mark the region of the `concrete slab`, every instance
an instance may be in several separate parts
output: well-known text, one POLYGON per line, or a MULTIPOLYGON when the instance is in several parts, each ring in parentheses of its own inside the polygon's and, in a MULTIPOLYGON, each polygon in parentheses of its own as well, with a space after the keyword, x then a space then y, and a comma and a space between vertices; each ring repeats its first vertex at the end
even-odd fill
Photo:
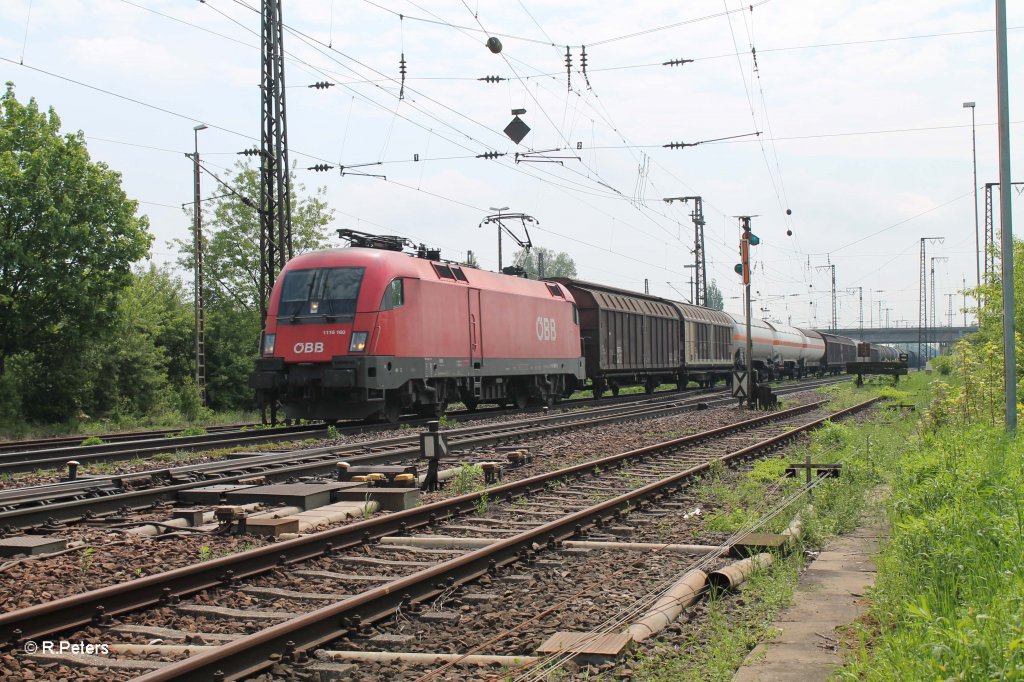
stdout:
POLYGON ((269 505, 277 505, 292 506, 307 510, 324 506, 331 503, 333 494, 346 488, 353 488, 356 484, 336 482, 334 483, 297 483, 254 486, 241 490, 226 492, 226 498, 229 504, 263 503, 269 505))
POLYGON ((599 633, 558 631, 536 649, 539 654, 552 654, 571 653, 574 660, 581 662, 601 662, 621 656, 630 646, 633 641, 631 635, 624 633, 599 633))
POLYGON ((285 612, 237 609, 216 606, 189 604, 183 604, 175 607, 177 611, 190 615, 201 616, 218 619, 241 621, 256 621, 260 622, 289 620, 296 618, 301 614, 285 612))
MULTIPOLYGON (((335 492, 334 501, 372 501, 377 502, 382 510, 391 511, 400 511, 414 507, 420 499, 421 491, 417 488, 397 487, 362 487, 362 484, 335 492)), ((352 486, 352 483, 343 485, 352 486)))
POLYGON ((31 555, 46 554, 66 549, 67 543, 65 538, 53 536, 27 535, 21 535, 0 539, 0 557, 12 557, 18 555, 31 555))
MULTIPOLYGON (((794 679, 793 674, 793 663, 785 662, 773 662, 748 665, 746 663, 733 677, 732 682, 788 682, 794 679)), ((834 667, 831 663, 825 664, 804 664, 800 668, 801 677, 808 680, 825 680, 834 667)))
POLYGON ((178 491, 177 497, 181 501, 189 504, 208 505, 216 505, 221 503, 223 497, 228 493, 252 487, 247 485, 223 484, 218 484, 209 486, 178 491))
POLYGON ((284 533, 295 533, 299 531, 300 527, 300 522, 298 518, 294 517, 273 518, 265 517, 258 517, 246 520, 246 533, 252 535, 276 537, 284 533))
POLYGON ((776 636, 759 644, 750 653, 733 678, 733 682, 825 682, 833 671, 844 662, 841 640, 835 629, 853 622, 868 610, 863 595, 874 582, 875 568, 872 559, 886 530, 880 521, 866 519, 860 528, 831 542, 803 574, 795 591, 793 604, 777 616, 773 625, 776 636))
POLYGON ((799 591, 815 592, 820 594, 861 597, 872 583, 873 572, 863 571, 853 571, 823 570, 805 575, 799 586, 799 591))

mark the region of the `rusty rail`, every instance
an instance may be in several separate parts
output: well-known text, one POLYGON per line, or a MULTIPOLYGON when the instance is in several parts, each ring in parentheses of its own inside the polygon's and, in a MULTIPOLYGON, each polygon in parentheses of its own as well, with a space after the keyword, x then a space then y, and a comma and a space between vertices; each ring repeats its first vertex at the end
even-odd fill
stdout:
MULTIPOLYGON (((531 547, 538 543, 552 548, 562 541, 633 508, 642 509, 646 499, 664 494, 666 490, 680 487, 689 480, 707 471, 713 465, 711 461, 641 487, 614 498, 445 562, 280 624, 230 642, 138 677, 138 682, 164 682, 175 680, 235 679, 252 675, 269 666, 271 653, 279 653, 283 662, 293 662, 307 649, 318 646, 359 628, 362 624, 386 617, 402 606, 432 598, 451 586, 471 581, 500 566, 520 560, 532 560, 531 547)), ((762 451, 774 449, 799 434, 821 426, 824 422, 867 407, 881 398, 874 398, 724 456, 721 461, 734 462, 762 451)), ((632 452, 651 454, 657 445, 632 452)), ((572 469, 593 468, 595 461, 572 469)), ((611 462, 620 456, 598 460, 611 462)))

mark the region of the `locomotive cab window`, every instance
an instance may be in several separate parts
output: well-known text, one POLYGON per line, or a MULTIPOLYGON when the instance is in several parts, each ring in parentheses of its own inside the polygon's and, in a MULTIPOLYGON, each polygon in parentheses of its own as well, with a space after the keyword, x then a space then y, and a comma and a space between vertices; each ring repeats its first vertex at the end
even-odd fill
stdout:
POLYGON ((404 303, 404 287, 402 279, 394 279, 389 284, 386 289, 381 301, 380 310, 382 311, 395 309, 401 307, 404 303))
POLYGON ((365 269, 361 267, 337 267, 288 271, 285 275, 278 307, 278 323, 293 324, 333 322, 341 318, 352 318, 355 313, 358 296, 365 269))

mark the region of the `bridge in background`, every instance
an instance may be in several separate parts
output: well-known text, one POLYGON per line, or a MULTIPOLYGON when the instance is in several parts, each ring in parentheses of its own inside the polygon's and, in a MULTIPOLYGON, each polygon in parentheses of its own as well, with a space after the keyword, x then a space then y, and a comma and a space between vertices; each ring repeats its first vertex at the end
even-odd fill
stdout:
MULTIPOLYGON (((862 330, 856 328, 839 329, 834 332, 839 335, 854 338, 873 343, 894 344, 917 344, 919 336, 919 327, 887 327, 885 328, 866 328, 862 330)), ((953 343, 978 330, 977 326, 956 327, 941 326, 926 329, 928 342, 944 345, 953 343)))

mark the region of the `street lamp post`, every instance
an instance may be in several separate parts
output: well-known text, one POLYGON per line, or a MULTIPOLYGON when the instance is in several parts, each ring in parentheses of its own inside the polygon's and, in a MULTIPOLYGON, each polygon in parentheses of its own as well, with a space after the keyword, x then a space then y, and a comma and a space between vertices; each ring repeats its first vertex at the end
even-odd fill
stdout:
POLYGON ((978 189, 977 172, 976 149, 976 139, 975 116, 976 103, 973 101, 963 102, 963 108, 968 108, 971 110, 972 122, 972 146, 974 210, 976 252, 976 272, 977 286, 980 290, 980 245, 979 228, 978 205, 978 189))
POLYGON ((198 132, 207 128, 205 124, 194 126, 194 152, 192 156, 194 175, 194 278, 195 336, 195 382, 203 406, 207 404, 205 359, 203 257, 202 238, 201 194, 201 175, 200 158, 198 150, 198 132))

